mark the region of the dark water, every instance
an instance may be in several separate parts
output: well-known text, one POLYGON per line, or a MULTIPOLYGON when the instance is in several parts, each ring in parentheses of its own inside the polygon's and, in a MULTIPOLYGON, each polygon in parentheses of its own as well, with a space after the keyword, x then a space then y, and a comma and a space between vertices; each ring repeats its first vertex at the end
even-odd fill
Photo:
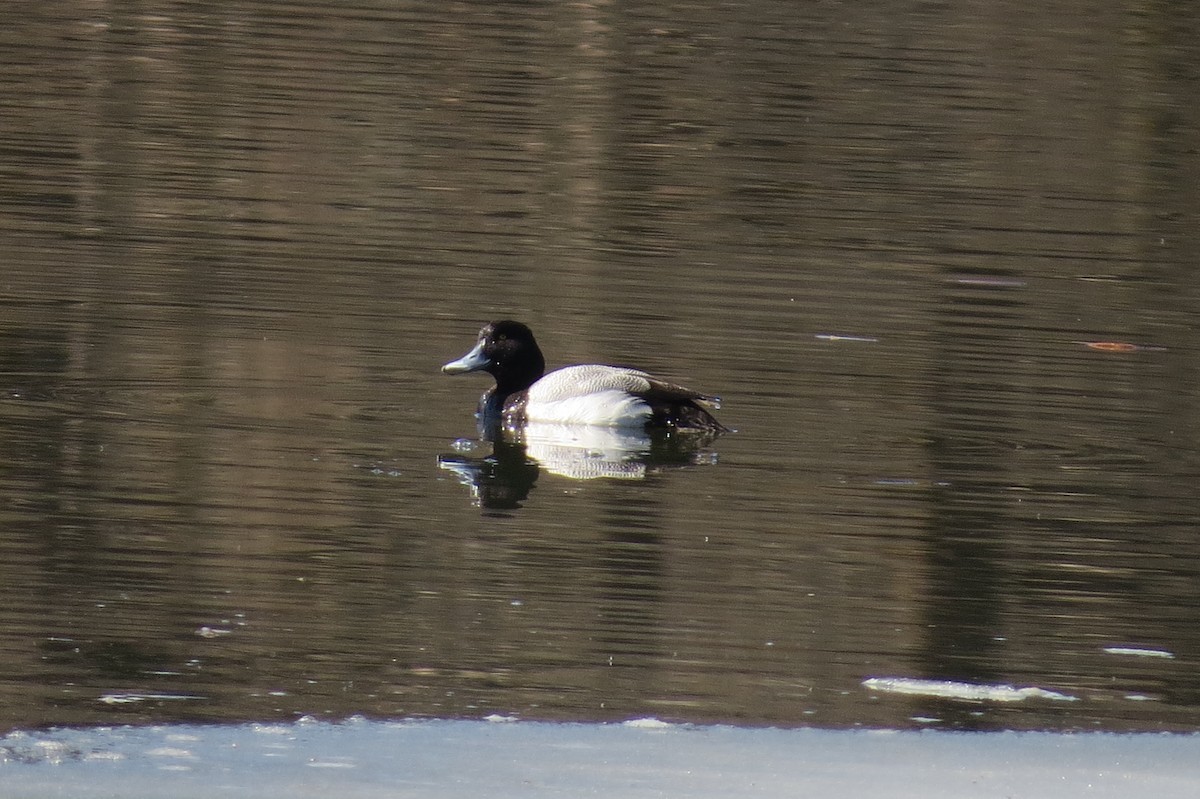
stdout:
POLYGON ((640 717, 778 725, 1183 730, 1200 724, 1200 342, 1197 331, 1200 23, 1191 7, 1044 7, 1036 3, 716 4, 363 3, 319 5, 19 3, 7 15, 0 102, 0 730, 51 724, 507 714, 560 721, 640 717), (552 364, 594 360, 635 364, 725 398, 720 419, 739 430, 697 450, 595 441, 563 465, 545 448, 476 442, 472 409, 485 381, 441 376, 437 366, 465 351, 481 321, 504 316, 534 325, 552 364), (936 696, 956 683, 1043 689, 1048 695, 936 696), (610 476, 579 479, 599 459, 610 476))

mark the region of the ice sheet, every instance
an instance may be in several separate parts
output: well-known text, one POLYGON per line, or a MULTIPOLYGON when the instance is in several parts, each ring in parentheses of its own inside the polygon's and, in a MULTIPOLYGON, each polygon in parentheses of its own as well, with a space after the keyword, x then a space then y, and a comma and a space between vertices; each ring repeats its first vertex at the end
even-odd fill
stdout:
POLYGON ((1200 797, 1200 735, 905 732, 755 729, 669 725, 651 720, 620 724, 503 723, 496 721, 412 721, 133 727, 12 733, 0 741, 0 784, 5 799, 141 797, 332 797, 378 799, 385 797, 734 797, 853 796, 896 798, 1103 797, 1153 796, 1159 799, 1200 797))

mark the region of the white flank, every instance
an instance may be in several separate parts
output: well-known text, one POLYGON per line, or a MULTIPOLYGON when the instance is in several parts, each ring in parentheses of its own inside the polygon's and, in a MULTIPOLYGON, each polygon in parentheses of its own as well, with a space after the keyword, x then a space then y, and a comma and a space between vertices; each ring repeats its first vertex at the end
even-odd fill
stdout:
POLYGON ((536 397, 536 385, 530 390, 526 412, 528 421, 574 425, 627 426, 643 425, 648 421, 651 411, 649 405, 642 399, 617 389, 607 389, 579 396, 548 400, 536 397))
POLYGON ((644 425, 648 420, 651 412, 648 404, 636 394, 648 390, 650 385, 645 373, 636 370, 598 365, 580 365, 561 368, 542 377, 529 390, 525 416, 531 421, 573 425, 634 426, 644 425))

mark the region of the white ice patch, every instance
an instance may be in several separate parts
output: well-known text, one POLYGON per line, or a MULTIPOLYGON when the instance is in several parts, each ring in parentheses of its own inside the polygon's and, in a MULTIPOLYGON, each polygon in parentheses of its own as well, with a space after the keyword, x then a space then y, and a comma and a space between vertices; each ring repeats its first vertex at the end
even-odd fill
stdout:
POLYGON ((206 698, 198 695, 185 695, 150 693, 130 693, 126 694, 106 694, 99 697, 97 701, 107 704, 113 705, 128 704, 151 701, 188 701, 201 700, 206 698))
POLYGON ((674 725, 653 717, 644 717, 646 718, 633 719, 623 722, 623 726, 642 729, 668 729, 674 725))
POLYGON ((1012 702, 1030 699, 1042 699, 1062 701, 1076 701, 1076 697, 1036 687, 1018 687, 1002 684, 979 684, 951 681, 895 677, 891 678, 868 678, 861 684, 869 689, 883 692, 929 696, 969 701, 985 701, 1012 702))
POLYGON ((157 757, 191 759, 197 758, 190 750, 176 747, 165 747, 157 747, 146 750, 146 754, 150 756, 157 757))
POLYGON ((1171 652, 1166 650, 1149 648, 1120 646, 1103 647, 1103 651, 1108 654, 1141 657, 1147 657, 1168 659, 1172 659, 1176 656, 1171 652))

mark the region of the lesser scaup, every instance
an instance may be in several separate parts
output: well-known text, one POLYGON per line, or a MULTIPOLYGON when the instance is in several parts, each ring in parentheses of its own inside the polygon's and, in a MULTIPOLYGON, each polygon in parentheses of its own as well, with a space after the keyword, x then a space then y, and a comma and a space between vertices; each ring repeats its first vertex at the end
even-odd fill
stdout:
POLYGON ((564 367, 545 374, 545 360, 529 328, 518 321, 492 321, 481 329, 477 343, 466 355, 441 367, 447 375, 485 370, 496 379, 496 385, 481 396, 479 416, 516 428, 528 421, 583 425, 659 427, 723 432, 728 430, 700 404, 719 407, 718 399, 660 379, 637 369, 592 364, 564 367))

